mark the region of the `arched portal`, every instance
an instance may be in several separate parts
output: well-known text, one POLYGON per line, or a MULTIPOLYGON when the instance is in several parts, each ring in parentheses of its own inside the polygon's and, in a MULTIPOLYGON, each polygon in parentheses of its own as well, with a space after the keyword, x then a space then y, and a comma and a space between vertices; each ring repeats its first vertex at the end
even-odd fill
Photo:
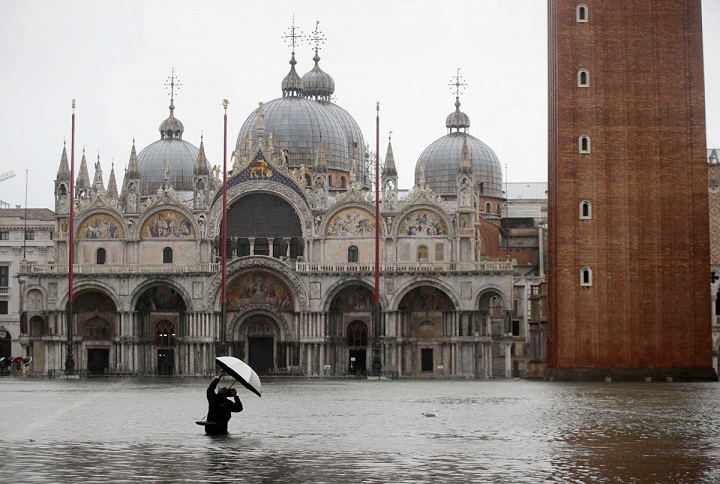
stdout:
POLYGON ((401 357, 401 366, 405 372, 417 376, 432 376, 436 374, 444 374, 446 368, 452 373, 454 361, 448 344, 454 335, 455 306, 449 296, 442 289, 427 285, 416 287, 403 296, 398 306, 400 322, 400 335, 409 342, 403 345, 401 357))
POLYGON ((368 372, 368 363, 372 361, 371 346, 370 342, 377 332, 373 329, 373 293, 367 286, 356 283, 343 287, 331 299, 328 312, 326 332, 329 350, 326 355, 327 360, 331 367, 338 373, 348 372, 354 374, 368 372))
POLYGON ((135 309, 138 314, 140 335, 146 342, 142 357, 146 361, 141 366, 154 371, 156 375, 169 376, 174 374, 178 356, 177 352, 178 338, 184 334, 183 324, 187 308, 185 301, 182 295, 172 287, 159 282, 155 285, 148 288, 138 297, 135 309))
POLYGON ((231 346, 233 355, 244 360, 259 374, 266 374, 275 372, 277 368, 286 366, 285 355, 283 351, 278 351, 281 334, 276 315, 268 311, 259 310, 238 321, 234 328, 231 346))
POLYGON ((82 342, 78 349, 79 369, 85 368, 89 375, 104 375, 110 366, 112 339, 116 334, 116 329, 118 325, 118 312, 114 301, 104 292, 94 289, 89 289, 78 292, 73 302, 73 307, 75 327, 73 333, 82 337, 82 342))

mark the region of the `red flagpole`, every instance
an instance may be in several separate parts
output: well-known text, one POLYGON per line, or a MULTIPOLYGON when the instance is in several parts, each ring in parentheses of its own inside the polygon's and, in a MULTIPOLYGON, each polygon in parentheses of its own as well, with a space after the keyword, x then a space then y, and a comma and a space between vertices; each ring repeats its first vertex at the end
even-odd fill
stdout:
POLYGON ((375 182, 375 280, 374 304, 377 306, 379 302, 379 269, 380 247, 379 248, 380 234, 379 192, 379 101, 376 107, 376 137, 375 182))
POLYGON ((75 174, 74 169, 75 119, 75 99, 72 99, 72 106, 71 152, 70 173, 70 194, 68 234, 68 297, 66 321, 68 336, 65 365, 66 375, 74 375, 75 365, 73 351, 73 284, 74 262, 74 200, 75 196, 74 181, 75 174))
POLYGON ((377 102, 376 109, 376 136, 375 169, 375 270, 374 311, 374 318, 373 333, 374 335, 372 365, 372 372, 374 376, 380 377, 382 367, 380 349, 381 316, 381 312, 379 302, 379 294, 380 286, 379 282, 380 268, 380 233, 379 190, 380 177, 379 174, 379 102, 377 102))
POLYGON ((221 250, 222 267, 221 296, 222 326, 220 342, 221 342, 221 353, 225 353, 225 338, 227 310, 226 307, 226 287, 227 241, 227 108, 229 103, 227 99, 223 99, 224 115, 224 133, 223 156, 223 181, 222 214, 222 221, 221 228, 222 234, 221 241, 222 245, 221 250))

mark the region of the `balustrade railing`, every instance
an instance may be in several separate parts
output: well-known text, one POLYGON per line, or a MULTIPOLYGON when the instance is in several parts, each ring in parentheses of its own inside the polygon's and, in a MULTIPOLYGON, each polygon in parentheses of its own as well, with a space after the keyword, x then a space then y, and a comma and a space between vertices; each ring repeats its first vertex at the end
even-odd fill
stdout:
MULTIPOLYGON (((155 265, 141 264, 126 264, 122 265, 104 264, 73 264, 73 274, 118 274, 153 273, 170 274, 201 272, 216 272, 220 270, 220 263, 204 263, 195 265, 185 264, 181 265, 177 264, 159 264, 155 265)), ((68 264, 39 264, 25 265, 21 264, 19 272, 28 274, 55 273, 63 274, 68 273, 68 264)))

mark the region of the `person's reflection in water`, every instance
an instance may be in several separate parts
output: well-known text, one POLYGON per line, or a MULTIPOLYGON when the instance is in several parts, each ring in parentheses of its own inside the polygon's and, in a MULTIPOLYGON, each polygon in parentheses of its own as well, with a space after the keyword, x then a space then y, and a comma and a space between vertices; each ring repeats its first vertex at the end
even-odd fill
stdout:
POLYGON ((243 406, 237 394, 236 389, 229 389, 226 387, 221 387, 216 394, 215 389, 224 373, 223 369, 219 374, 211 383, 207 389, 206 393, 209 404, 207 419, 208 424, 204 427, 207 435, 228 435, 227 427, 232 413, 242 412, 243 406), (229 399, 234 397, 234 401, 229 399))

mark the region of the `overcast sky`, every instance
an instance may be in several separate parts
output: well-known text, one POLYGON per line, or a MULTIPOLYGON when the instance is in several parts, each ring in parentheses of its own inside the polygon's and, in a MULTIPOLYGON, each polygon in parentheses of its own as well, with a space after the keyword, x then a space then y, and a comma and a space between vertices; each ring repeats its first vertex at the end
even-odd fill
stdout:
MULTIPOLYGON (((291 1, 192 1, 98 0, 52 1, 0 0, 1 38, 0 131, 0 175, 14 169, 17 177, 0 182, 0 201, 25 206, 25 169, 29 174, 28 207, 54 208, 53 188, 65 138, 70 155, 71 99, 76 98, 76 172, 85 146, 92 180, 98 151, 106 185, 113 160, 119 189, 134 137, 138 151, 159 138, 158 124, 168 116, 169 92, 164 86, 173 67, 181 85, 175 100, 175 116, 185 124, 184 139, 198 146, 203 132, 209 162, 222 166, 223 124, 222 98, 228 98, 228 151, 233 149, 240 126, 258 104, 281 96, 280 83, 289 70, 290 49, 282 38, 293 22, 305 35, 314 30, 316 20, 325 37, 320 66, 336 80, 336 102, 354 116, 371 146, 375 146, 375 104, 380 100, 380 152, 384 156, 390 130, 401 188, 411 188, 416 160, 427 146, 446 133, 445 119, 454 109, 454 91, 449 86, 458 67, 466 86, 461 95, 462 110, 471 118, 470 133, 488 144, 497 154, 510 182, 547 180, 547 50, 546 0, 461 0, 443 3, 436 0, 291 1)), ((720 31, 709 27, 720 25, 720 1, 703 1, 708 144, 720 146, 720 31)), ((313 67, 313 47, 303 42, 296 49, 297 71, 301 76, 313 67)))

